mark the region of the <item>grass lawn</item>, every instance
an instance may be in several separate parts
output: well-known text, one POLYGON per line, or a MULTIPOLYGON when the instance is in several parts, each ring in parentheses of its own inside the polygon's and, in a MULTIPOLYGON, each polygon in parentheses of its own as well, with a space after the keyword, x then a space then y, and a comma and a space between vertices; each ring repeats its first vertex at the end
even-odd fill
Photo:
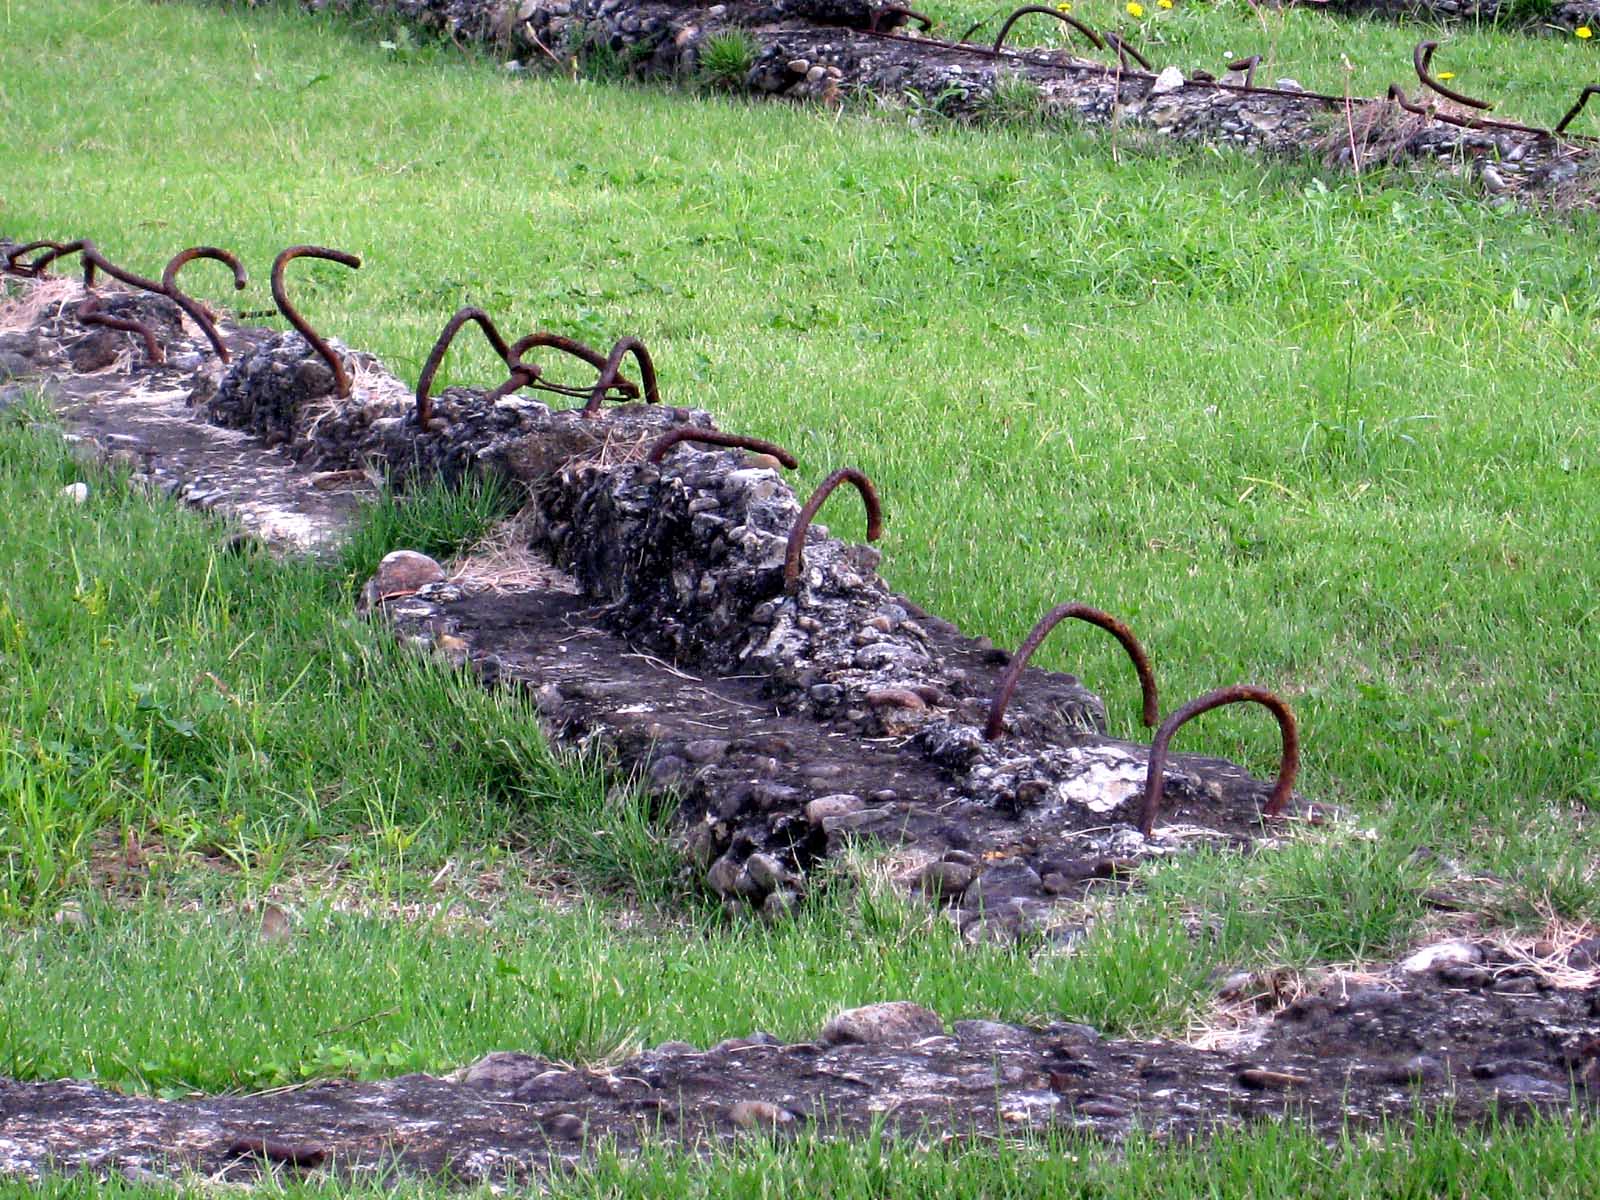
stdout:
MULTIPOLYGON (((1454 185, 1380 174, 1351 179, 1197 150, 1177 157, 1060 133, 973 131, 567 80, 520 80, 445 48, 387 51, 370 38, 275 9, 59 0, 0 8, 0 228, 16 236, 94 237, 111 257, 148 273, 186 244, 233 248, 256 274, 239 298, 214 279, 213 299, 266 308, 265 266, 284 244, 313 241, 363 254, 362 271, 308 267, 298 290, 319 325, 413 378, 438 327, 459 304, 482 304, 516 332, 541 326, 599 342, 637 333, 656 355, 666 398, 791 447, 807 484, 848 462, 872 474, 886 500, 888 580, 972 631, 1012 644, 1050 604, 1080 598, 1127 618, 1153 653, 1170 705, 1226 682, 1260 682, 1289 696, 1303 720, 1306 794, 1343 803, 1370 835, 1315 837, 1253 860, 1203 855, 1166 867, 1072 959, 957 949, 941 926, 872 890, 828 889, 789 926, 711 932, 658 847, 659 813, 593 767, 552 758, 520 705, 406 657, 350 615, 355 560, 335 569, 220 553, 220 530, 95 477, 84 508, 56 498, 84 469, 14 420, 0 434, 0 937, 0 1072, 26 1076, 84 1073, 139 1088, 239 1087, 320 1074, 442 1068, 506 1045, 586 1058, 673 1036, 701 1042, 759 1024, 799 1037, 840 1003, 905 996, 957 1016, 1081 1018, 1119 1029, 1182 1028, 1216 967, 1372 960, 1419 936, 1425 890, 1458 860, 1492 921, 1600 918, 1600 678, 1593 669, 1600 506, 1600 220, 1490 208, 1454 185), (240 905, 278 888, 302 905, 290 950, 260 946, 240 905), (275 971, 358 980, 297 1024, 275 971), (133 845, 149 898, 109 903, 95 885, 133 845), (306 880, 323 877, 362 911, 347 914, 306 880), (859 957, 838 954, 844 922, 861 932, 859 957), (195 979, 220 980, 209 1003, 188 1006, 195 979), (468 878, 480 869, 504 880, 489 899, 468 878), (641 1007, 628 982, 646 978, 658 999, 641 1007), (85 923, 55 926, 67 902, 85 923)), ((1546 1130, 1493 1143, 1442 1133, 1326 1152, 1287 1133, 1204 1159, 1158 1152, 1088 1171, 1083 1195, 1208 1194, 1424 1194, 1446 1168, 1491 1196, 1557 1177, 1571 1134, 1546 1130)), ((987 1183, 978 1156, 876 1162, 858 1148, 784 1160, 776 1187, 822 1195, 831 1169, 864 1194, 1004 1194, 1043 1186, 1017 1161, 987 1183)), ((1132 683, 1109 640, 1058 636, 1037 658, 1080 673, 1109 699, 1115 732, 1136 733, 1132 683)), ((360 547, 468 537, 489 512, 436 499, 428 511, 378 512, 360 547)), ((1268 770, 1276 753, 1264 722, 1218 712, 1179 741, 1268 770)), ((1486 45, 1517 46, 1519 77, 1562 79, 1583 46, 1480 30, 1486 45)), ((1404 44, 1418 31, 1291 12, 1272 21, 1404 44)), ((484 347, 465 340, 446 367, 456 382, 498 382, 484 347)), ((674 1162, 645 1166, 609 1194, 668 1194, 674 1162)), ((1225 5, 1172 15, 1214 40, 1241 15, 1225 5)), ((703 1170, 674 1194, 746 1195, 703 1170)))

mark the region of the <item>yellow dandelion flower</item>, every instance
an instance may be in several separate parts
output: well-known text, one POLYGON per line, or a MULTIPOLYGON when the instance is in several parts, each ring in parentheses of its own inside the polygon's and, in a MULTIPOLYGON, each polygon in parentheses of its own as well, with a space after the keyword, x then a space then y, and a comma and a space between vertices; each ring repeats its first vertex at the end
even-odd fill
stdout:
POLYGON ((1072 11, 1072 3, 1063 2, 1056 5, 1056 10, 1061 13, 1068 14, 1072 11))
POLYGON ((1593 36, 1593 30, 1588 25, 1578 27, 1575 31, 1575 36, 1581 39, 1587 40, 1593 36))
POLYGON ((1453 79, 1455 76, 1454 72, 1445 71, 1438 73, 1435 77, 1442 81, 1453 79))
POLYGON ((1170 10, 1174 7, 1174 0, 1157 0, 1157 6, 1163 9, 1170 10))
POLYGON ((1145 11, 1142 4, 1138 3, 1137 0, 1131 0, 1126 6, 1126 10, 1129 15, 1137 19, 1142 17, 1145 11))

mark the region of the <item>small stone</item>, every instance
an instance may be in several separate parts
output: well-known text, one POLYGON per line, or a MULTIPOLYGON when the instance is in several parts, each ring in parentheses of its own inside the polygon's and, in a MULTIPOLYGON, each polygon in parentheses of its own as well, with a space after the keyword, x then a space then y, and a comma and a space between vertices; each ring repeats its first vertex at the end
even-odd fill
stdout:
POLYGON ((725 756, 729 747, 729 741, 718 739, 700 739, 686 744, 683 748, 683 755, 689 762, 697 764, 708 764, 718 761, 725 756))
POLYGON ((908 689, 896 688, 883 688, 870 691, 866 697, 868 705, 874 708, 902 708, 915 711, 924 709, 926 704, 922 697, 915 692, 908 689))
POLYGON ((907 1001, 888 1001, 842 1011, 829 1020, 822 1029, 820 1039, 825 1044, 909 1045, 928 1037, 944 1035, 943 1021, 931 1010, 907 1001))
POLYGON ((763 917, 770 919, 781 917, 793 911, 799 904, 799 893, 788 887, 778 887, 768 894, 762 903, 761 910, 763 917))
POLYGON ((89 495, 89 486, 83 482, 76 482, 63 487, 60 492, 61 497, 75 504, 81 505, 87 502, 89 495))
POLYGON ((1311 1082, 1309 1077, 1292 1073, 1258 1068, 1247 1068, 1238 1072, 1237 1079, 1240 1084, 1252 1090, 1279 1090, 1306 1085, 1311 1082))
POLYGON ((89 922, 87 916, 80 905, 75 901, 68 900, 63 902, 53 916, 54 923, 59 926, 69 928, 86 928, 89 922))
POLYGON ((813 65, 806 73, 806 81, 810 83, 816 83, 827 77, 826 68, 820 65, 813 65))
POLYGON ((679 1040, 669 1040, 660 1044, 653 1049, 652 1053, 658 1056, 673 1057, 696 1053, 698 1049, 693 1044, 679 1040))
POLYGON ((1495 983, 1493 989, 1496 993, 1504 995, 1527 995, 1537 993, 1540 989, 1537 979, 1524 976, 1500 980, 1495 983))
POLYGON ((1438 970, 1443 967, 1472 965, 1482 960, 1482 952, 1475 944, 1462 940, 1434 944, 1417 951, 1399 963, 1402 970, 1412 975, 1438 970))
POLYGON ((754 882, 765 892, 770 892, 778 887, 791 881, 791 876, 775 856, 764 852, 753 853, 746 862, 745 868, 754 882))
POLYGON ((805 811, 808 822, 813 825, 822 825, 826 820, 843 816, 861 811, 865 806, 861 798, 852 794, 838 793, 817 798, 807 804, 805 811))
POLYGON ((919 885, 924 895, 935 901, 951 900, 959 897, 971 883, 975 874, 974 868, 953 862, 934 862, 924 869, 919 878, 919 885))
POLYGON ((1503 175, 1492 164, 1485 164, 1480 171, 1481 178, 1485 185, 1492 194, 1501 194, 1507 191, 1509 186, 1503 175))
POLYGON ((723 855, 714 862, 707 873, 707 883, 718 895, 726 897, 739 895, 739 879, 742 866, 727 855, 723 855))
POLYGON ((1510 1074, 1494 1078, 1493 1087, 1496 1095, 1526 1099, 1565 1100, 1570 1094, 1567 1086, 1526 1074, 1510 1074))
POLYGON ((571 1140, 581 1139, 587 1134, 586 1122, 574 1114, 568 1113, 556 1113, 538 1122, 547 1136, 571 1140))
POLYGON ((1291 92, 1302 92, 1305 90, 1302 84, 1297 80, 1293 78, 1281 78, 1275 81, 1275 86, 1281 90, 1291 92))
POLYGON ((1151 95, 1162 95, 1179 90, 1185 86, 1185 78, 1181 70, 1175 66, 1168 66, 1160 72, 1151 88, 1151 95))
POLYGON ((376 576, 379 596, 384 599, 414 593, 426 585, 444 581, 445 574, 440 564, 426 555, 411 550, 396 550, 385 556, 380 562, 376 576))
POLYGON ((278 905, 267 903, 262 906, 259 934, 262 940, 268 942, 281 942, 289 940, 293 933, 293 923, 288 913, 278 905))
POLYGON ((795 1119, 794 1114, 787 1109, 769 1102, 744 1100, 735 1103, 729 1110, 729 1119, 735 1124, 748 1129, 770 1129, 793 1123, 795 1119))
POLYGON ((511 1089, 546 1071, 549 1067, 545 1061, 525 1053, 497 1051, 490 1053, 468 1067, 449 1077, 452 1081, 480 1090, 495 1091, 511 1089))
POLYGON ((803 58, 798 58, 790 60, 786 65, 786 68, 790 73, 798 75, 805 75, 811 70, 811 63, 807 60, 803 58))
POLYGON ((1119 1119, 1129 1117, 1133 1110, 1125 1104, 1108 1098, 1095 1098, 1078 1102, 1072 1106, 1072 1112, 1076 1115, 1107 1119, 1119 1119))

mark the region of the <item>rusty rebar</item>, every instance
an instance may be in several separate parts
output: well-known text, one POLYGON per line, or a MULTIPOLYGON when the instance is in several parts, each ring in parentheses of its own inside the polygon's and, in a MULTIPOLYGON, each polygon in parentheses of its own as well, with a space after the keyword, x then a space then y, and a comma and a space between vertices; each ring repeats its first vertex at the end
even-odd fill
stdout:
POLYGON ((1413 102, 1409 100, 1401 86, 1396 83, 1391 83, 1386 94, 1386 98, 1392 101, 1405 111, 1415 115, 1430 116, 1428 108, 1420 102, 1413 102))
POLYGON ((582 411, 585 416, 592 417, 597 416, 608 391, 617 386, 621 378, 620 369, 624 356, 631 353, 639 364, 645 404, 660 403, 654 366, 647 349, 639 339, 627 335, 616 342, 601 370, 600 377, 582 411))
POLYGON ((1554 128, 1554 133, 1559 134, 1563 133, 1567 127, 1583 110, 1591 96, 1600 94, 1600 85, 1589 85, 1583 89, 1576 101, 1561 120, 1554 128))
POLYGON ((1002 51, 1006 37, 1012 27, 1021 17, 1032 14, 1040 14, 1055 18, 1081 33, 1097 49, 1106 49, 1106 44, 1102 36, 1081 20, 1056 9, 1037 5, 1027 5, 1014 10, 1002 25, 991 48, 992 52, 997 54, 1002 51))
POLYGON ((992 701, 984 734, 986 740, 995 740, 1003 734, 1005 712, 1023 671, 1032 655, 1057 624, 1069 618, 1090 623, 1112 634, 1123 647, 1134 664, 1141 687, 1144 725, 1155 726, 1159 719, 1158 695, 1153 668, 1141 644, 1127 625, 1101 610, 1079 603, 1068 603, 1053 608, 1032 629, 1011 659, 992 701))
POLYGON ((869 31, 876 32, 881 31, 881 24, 884 19, 892 17, 901 17, 907 22, 916 22, 921 30, 925 32, 931 30, 933 22, 929 17, 913 9, 895 4, 886 4, 875 8, 872 12, 869 27, 869 31))
POLYGON ((77 310, 78 319, 86 325, 99 326, 136 334, 142 338, 148 360, 153 363, 160 364, 165 362, 165 355, 153 332, 147 324, 136 319, 119 317, 98 311, 99 297, 92 291, 86 293, 77 310))
POLYGON ((351 386, 347 371, 338 356, 289 301, 283 285, 283 271, 289 262, 302 257, 318 258, 334 262, 352 269, 359 269, 362 263, 359 257, 337 250, 309 245, 295 245, 284 250, 275 259, 271 274, 271 289, 275 304, 283 315, 331 368, 335 378, 335 395, 342 399, 349 396, 351 386))
POLYGON ((24 255, 39 250, 61 251, 63 247, 62 243, 49 240, 38 240, 24 244, 12 246, 6 249, 4 261, 0 266, 4 271, 26 277, 36 277, 42 272, 33 264, 18 264, 17 260, 24 255))
POLYGON ((714 445, 746 449, 771 456, 788 469, 796 469, 799 463, 790 452, 774 443, 754 437, 689 426, 671 430, 656 440, 649 449, 645 461, 651 464, 660 464, 672 448, 685 442, 696 442, 714 445))
MULTIPOLYGON (((518 340, 510 348, 510 378, 487 394, 486 399, 496 400, 523 387, 532 387, 545 391, 587 400, 591 397, 593 389, 567 386, 543 380, 540 366, 523 362, 522 355, 532 348, 544 346, 559 350, 585 362, 601 373, 605 370, 607 356, 592 347, 569 337, 541 330, 518 340)), ((640 393, 638 386, 619 374, 610 386, 626 399, 637 399, 640 393)))
POLYGON ((1108 30, 1103 35, 1109 47, 1117 52, 1120 66, 1125 68, 1130 57, 1145 71, 1150 71, 1154 69, 1152 63, 1146 58, 1119 33, 1108 30))
POLYGON ((1170 742, 1176 731, 1187 722, 1211 709, 1235 703, 1252 702, 1268 708, 1278 720, 1282 742, 1282 752, 1278 774, 1271 797, 1263 810, 1265 817, 1280 815, 1290 800, 1299 765, 1299 745, 1296 721, 1288 705, 1269 690, 1247 685, 1237 685, 1216 690, 1189 702, 1169 715, 1162 723, 1155 736, 1147 769, 1146 787, 1140 817, 1140 830, 1145 837, 1151 836, 1162 792, 1170 742))
POLYGON ((1254 79, 1256 70, 1261 60, 1261 55, 1255 54, 1226 64, 1227 71, 1239 71, 1244 73, 1243 87, 1254 89, 1254 79))
POLYGON ((487 313, 480 308, 469 306, 460 309, 449 319, 427 356, 416 386, 416 419, 419 430, 426 431, 432 416, 431 391, 433 381, 446 353, 460 329, 469 321, 477 324, 496 353, 516 377, 517 364, 508 345, 487 313))
POLYGON ((785 588, 792 591, 798 587, 803 567, 803 555, 805 536, 817 512, 835 489, 843 482, 850 482, 861 495, 867 512, 868 525, 866 535, 868 541, 877 541, 883 534, 882 512, 877 493, 870 479, 861 471, 852 467, 844 467, 830 474, 817 488, 803 506, 789 535, 786 548, 784 575, 785 588))
POLYGON ((131 287, 158 295, 166 295, 161 282, 148 279, 118 266, 106 258, 92 239, 81 239, 54 246, 28 265, 37 273, 42 273, 51 262, 78 253, 83 264, 84 288, 91 289, 95 286, 97 269, 131 287))
POLYGON ((1417 76, 1424 86, 1453 101, 1469 107, 1486 111, 1494 108, 1492 103, 1473 98, 1448 87, 1432 75, 1429 70, 1434 52, 1438 49, 1439 43, 1425 39, 1414 48, 1413 63, 1417 76))
POLYGON ((186 313, 202 331, 222 362, 229 362, 231 356, 217 330, 211 316, 202 305, 178 289, 176 283, 177 274, 189 263, 197 259, 206 259, 220 262, 229 267, 233 274, 235 290, 244 290, 248 284, 247 273, 237 258, 228 251, 209 246, 198 246, 183 250, 172 258, 163 271, 161 283, 166 295, 186 313))

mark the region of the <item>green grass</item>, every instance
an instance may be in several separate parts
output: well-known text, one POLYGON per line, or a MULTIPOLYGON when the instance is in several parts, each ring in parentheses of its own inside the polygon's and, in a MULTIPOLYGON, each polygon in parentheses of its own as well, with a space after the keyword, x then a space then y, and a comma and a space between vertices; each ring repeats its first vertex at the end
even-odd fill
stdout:
MULTIPOLYGON (((227 864, 258 887, 271 886, 305 844, 337 838, 351 868, 379 884, 415 855, 434 862, 465 845, 563 844, 593 884, 663 888, 673 866, 642 796, 606 780, 596 763, 551 756, 528 705, 509 692, 486 692, 471 677, 425 662, 355 616, 353 574, 228 548, 227 530, 167 503, 152 503, 117 479, 74 462, 58 435, 0 416, 0 504, 12 515, 0 544, 0 569, 8 581, 0 602, 0 796, 0 918, 52 906, 60 889, 82 883, 90 859, 132 838, 171 865, 199 856, 227 864), (602 817, 637 835, 600 852, 592 827, 602 817), (81 508, 57 496, 64 483, 88 477, 91 499, 81 508)), ((348 566, 402 544, 448 548, 441 535, 451 503, 425 492, 413 500, 377 505, 353 541, 348 566)))
POLYGON ((814 1039, 827 1017, 844 1008, 892 997, 922 1002, 947 1018, 1077 1019, 1111 1031, 1148 1030, 1186 1014, 1204 984, 1205 969, 1179 924, 1156 913, 1099 923, 1077 956, 988 947, 964 951, 951 924, 883 892, 834 891, 811 902, 793 921, 724 925, 719 916, 639 923, 590 903, 567 911, 516 899, 489 910, 459 897, 434 897, 443 916, 406 921, 379 913, 344 915, 316 902, 304 906, 289 941, 262 940, 258 918, 210 905, 88 906, 82 928, 44 925, 8 935, 8 955, 0 970, 6 1005, 0 1016, 0 1074, 27 1079, 88 1075, 131 1090, 254 1089, 328 1075, 373 1076, 452 1069, 495 1049, 513 1048, 586 1063, 678 1038, 702 1046, 761 1029, 792 1041, 814 1039))
MULTIPOLYGON (((1099 1002, 1031 990, 1021 963, 979 970, 987 1016, 1097 1012, 1114 1025, 1176 1021, 1208 966, 1377 956, 1413 935, 1425 876, 1406 864, 1422 844, 1500 877, 1502 916, 1600 914, 1593 808, 1600 797, 1600 693, 1591 667, 1600 469, 1596 451, 1596 220, 1487 208, 1455 185, 1374 174, 1355 181, 1208 152, 1156 156, 1084 137, 937 128, 566 80, 520 81, 440 46, 393 49, 281 11, 68 0, 0 9, 0 224, 26 236, 94 236, 112 257, 151 271, 184 244, 226 244, 260 273, 282 245, 305 240, 362 252, 361 272, 308 267, 297 286, 315 321, 412 377, 447 314, 473 302, 514 328, 550 328, 598 342, 639 333, 655 352, 668 402, 707 406, 726 426, 778 439, 802 456, 801 488, 844 462, 866 468, 886 495, 890 582, 973 631, 1012 644, 1051 603, 1082 598, 1128 618, 1154 653, 1169 706, 1224 682, 1262 682, 1292 697, 1305 729, 1305 793, 1345 803, 1378 839, 1319 842, 1249 859, 1196 856, 1159 872, 1147 910, 1165 931, 1187 907, 1224 914, 1215 934, 1164 950, 1134 989, 1099 1002)), ((5 750, 4 904, 19 922, 80 884, 98 840, 128 836, 242 865, 248 895, 327 855, 402 893, 446 857, 529 848, 594 879, 659 896, 671 887, 649 808, 547 754, 524 705, 403 654, 350 614, 350 572, 222 554, 219 529, 99 482, 84 509, 54 499, 79 470, 37 436, 11 430, 0 444, 5 750)), ((1137 733, 1127 664, 1098 639, 1057 635, 1039 661, 1077 669, 1109 699, 1117 732, 1137 733)), ((1255 716, 1218 713, 1180 735, 1181 744, 1269 768, 1276 748, 1255 716)), ((486 349, 469 344, 452 357, 453 382, 498 382, 486 349)), ((90 1010, 112 1031, 115 991, 153 986, 133 960, 90 1010)), ((178 924, 150 936, 204 964, 206 932, 178 924)), ((860 998, 884 998, 903 978, 889 969, 854 977, 860 998)), ((766 963, 801 960, 819 934, 802 926, 766 963)), ((1078 960, 1091 981, 1115 956, 1113 939, 1078 960)), ((85 963, 123 937, 114 921, 82 949, 85 963)), ((680 1037, 695 1014, 669 1011, 649 1029, 680 1037)), ((888 931, 866 946, 900 964, 899 936, 888 931)), ((427 1040, 403 1022, 380 1045, 427 1040)), ((212 1063, 219 1076, 250 1069, 234 1054, 212 1063)), ((821 1011, 794 1002, 787 1011, 795 1029, 821 1011)), ((382 533, 356 552, 366 564, 389 543, 382 533)), ((832 523, 857 537, 860 519, 843 508, 832 523)), ((266 306, 259 276, 240 306, 266 306)))

